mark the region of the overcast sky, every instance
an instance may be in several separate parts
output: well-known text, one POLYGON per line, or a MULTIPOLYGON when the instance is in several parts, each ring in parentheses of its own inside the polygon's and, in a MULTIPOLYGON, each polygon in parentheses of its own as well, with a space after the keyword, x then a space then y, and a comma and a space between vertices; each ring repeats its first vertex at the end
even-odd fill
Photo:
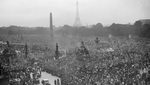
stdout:
MULTIPOLYGON (((55 26, 62 26, 66 24, 72 26, 74 23, 76 15, 76 2, 77 0, 0 0, 0 26, 8 26, 12 25, 23 26, 28 26, 32 27, 37 26, 41 26, 48 27, 49 25, 49 15, 51 11, 53 14, 53 22, 55 26)), ((79 13, 81 21, 83 25, 87 25, 95 24, 99 22, 103 24, 104 25, 110 25, 113 23, 123 23, 121 24, 134 23, 136 20, 141 19, 146 19, 146 18, 150 19, 150 0, 78 0, 79 5, 79 13)))

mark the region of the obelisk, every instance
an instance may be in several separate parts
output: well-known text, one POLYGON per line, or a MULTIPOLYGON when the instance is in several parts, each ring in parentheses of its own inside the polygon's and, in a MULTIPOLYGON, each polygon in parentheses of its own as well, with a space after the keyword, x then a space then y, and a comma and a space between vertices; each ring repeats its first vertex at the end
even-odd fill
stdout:
POLYGON ((53 22, 52 17, 52 13, 50 13, 50 44, 53 48, 54 39, 53 36, 54 38, 53 33, 53 22))

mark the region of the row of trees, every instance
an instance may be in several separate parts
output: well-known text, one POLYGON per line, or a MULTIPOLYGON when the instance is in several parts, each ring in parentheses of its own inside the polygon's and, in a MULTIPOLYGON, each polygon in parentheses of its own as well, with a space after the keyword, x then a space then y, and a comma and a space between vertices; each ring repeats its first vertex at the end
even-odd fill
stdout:
POLYGON ((146 37, 150 38, 150 24, 144 24, 140 21, 136 21, 134 24, 135 30, 136 28, 135 32, 141 37, 146 37))
POLYGON ((12 26, 6 27, 0 27, 0 35, 42 35, 50 33, 49 32, 47 28, 45 27, 33 27, 35 28, 27 27, 23 27, 11 25, 12 26))
MULTIPOLYGON (((65 35, 70 35, 77 36, 75 35, 84 36, 109 36, 107 35, 112 34, 114 36, 128 36, 129 34, 136 35, 141 37, 145 37, 150 38, 150 24, 144 24, 139 20, 140 21, 136 21, 133 25, 127 24, 116 24, 114 23, 108 27, 104 27, 101 23, 98 23, 94 25, 91 27, 87 27, 83 26, 78 28, 77 27, 73 27, 68 25, 65 25, 61 27, 59 27, 59 29, 55 31, 55 33, 65 35)), ((0 27, 0 35, 5 35, 3 34, 12 35, 45 35, 49 34, 49 30, 50 31, 48 27, 33 27, 35 28, 27 27, 14 26, 10 26, 8 27, 0 27)))
POLYGON ((69 26, 67 25, 63 25, 65 26, 61 27, 63 29, 60 29, 56 32, 59 34, 65 35, 68 34, 74 35, 89 36, 109 36, 107 35, 112 34, 114 36, 128 36, 129 34, 136 35, 140 37, 145 37, 150 38, 150 24, 144 24, 140 21, 136 21, 133 25, 129 24, 116 24, 114 23, 108 27, 102 27, 104 26, 100 23, 96 23, 98 24, 94 25, 91 27, 90 28, 86 27, 83 26, 78 28, 69 26))

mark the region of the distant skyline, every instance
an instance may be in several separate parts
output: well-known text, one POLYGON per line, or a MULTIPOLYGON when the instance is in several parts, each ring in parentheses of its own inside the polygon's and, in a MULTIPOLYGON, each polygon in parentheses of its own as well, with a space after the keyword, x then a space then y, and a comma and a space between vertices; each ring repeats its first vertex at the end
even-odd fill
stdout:
MULTIPOLYGON (((12 25, 23 26, 35 27, 38 26, 49 27, 49 20, 50 12, 54 13, 53 14, 53 24, 58 27, 58 26, 69 25, 73 26, 76 15, 76 2, 77 0, 0 0, 0 26, 8 26, 12 25)), ((149 12, 150 6, 150 0, 78 0, 79 5, 79 12, 82 25, 86 26, 87 24, 90 25, 98 23, 102 23, 104 26, 108 26, 112 24, 113 23, 120 23, 122 24, 133 23, 137 20, 142 19, 150 19, 150 10, 149 12)))

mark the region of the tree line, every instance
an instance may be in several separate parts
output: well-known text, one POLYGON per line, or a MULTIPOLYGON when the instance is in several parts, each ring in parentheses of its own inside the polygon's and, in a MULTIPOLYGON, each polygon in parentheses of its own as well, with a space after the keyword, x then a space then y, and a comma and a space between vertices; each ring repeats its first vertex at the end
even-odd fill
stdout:
POLYGON ((80 27, 76 28, 78 27, 74 27, 67 25, 65 25, 61 27, 63 29, 59 29, 57 32, 58 34, 67 35, 73 35, 88 36, 108 36, 110 34, 114 36, 119 36, 124 37, 130 35, 137 35, 135 36, 150 38, 150 23, 148 24, 144 24, 140 21, 139 20, 137 21, 132 25, 130 24, 118 24, 114 23, 111 25, 107 27, 105 27, 100 23, 98 23, 89 28, 84 26, 80 27))
MULTIPOLYGON (((135 36, 150 38, 150 24, 143 24, 139 19, 138 21, 134 21, 136 22, 132 25, 130 24, 118 24, 114 23, 111 25, 107 27, 104 26, 100 23, 96 23, 98 24, 93 25, 90 27, 85 26, 79 27, 75 27, 67 25, 66 25, 59 27, 54 27, 54 29, 55 31, 54 33, 64 35, 82 36, 108 36, 110 34, 114 36, 127 36, 131 34, 132 35, 137 35, 135 36), (57 30, 56 31, 55 29, 59 29, 57 30)), ((0 35, 48 35, 50 30, 48 27, 25 27, 10 25, 12 26, 6 27, 0 27, 0 35)))
POLYGON ((44 35, 49 33, 48 29, 45 27, 24 27, 12 25, 8 27, 0 27, 0 35, 44 35))

